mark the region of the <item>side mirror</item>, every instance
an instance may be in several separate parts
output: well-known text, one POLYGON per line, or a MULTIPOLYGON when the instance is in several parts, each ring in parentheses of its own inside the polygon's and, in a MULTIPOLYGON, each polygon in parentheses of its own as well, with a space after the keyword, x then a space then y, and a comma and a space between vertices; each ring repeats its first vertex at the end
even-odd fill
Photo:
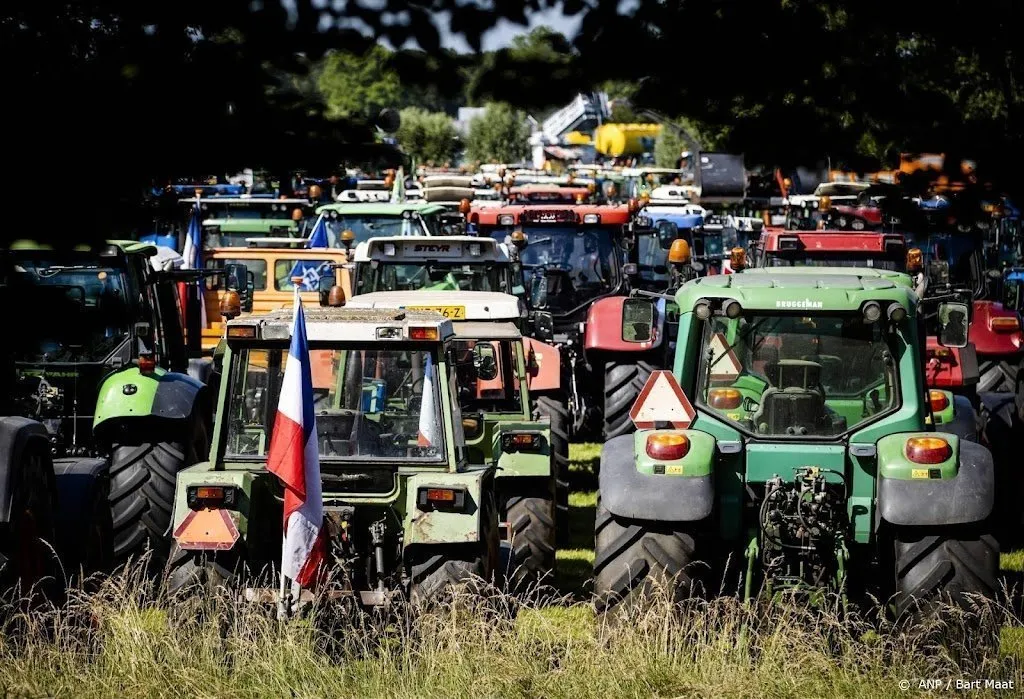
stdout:
POLYGON ((673 243, 677 238, 679 234, 677 225, 673 223, 665 221, 660 221, 657 226, 657 231, 659 246, 662 250, 667 250, 671 249, 673 243))
POLYGON ((624 298, 622 317, 621 337, 624 342, 637 343, 650 342, 653 336, 654 318, 654 305, 650 299, 636 297, 624 298))
POLYGON ((476 373, 479 380, 489 381, 495 379, 498 373, 497 360, 494 347, 490 343, 482 342, 474 346, 473 362, 476 373))
POLYGON ((966 346, 968 342, 969 308, 966 303, 952 302, 944 302, 939 304, 938 311, 939 328, 938 339, 940 344, 945 347, 962 348, 966 346))
POLYGON ((224 265, 225 288, 229 290, 241 291, 246 289, 248 276, 248 271, 246 266, 241 263, 228 263, 224 265))

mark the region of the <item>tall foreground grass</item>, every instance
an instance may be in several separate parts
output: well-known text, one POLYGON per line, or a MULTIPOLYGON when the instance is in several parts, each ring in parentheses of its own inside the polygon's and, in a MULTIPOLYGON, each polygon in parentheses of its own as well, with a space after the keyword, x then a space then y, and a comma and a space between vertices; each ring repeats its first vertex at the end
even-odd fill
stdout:
POLYGON ((230 697, 598 697, 755 697, 914 696, 921 678, 1009 678, 1021 681, 1021 658, 978 640, 980 629, 1020 625, 997 609, 980 620, 953 613, 946 622, 898 628, 815 611, 787 602, 747 608, 734 599, 694 600, 676 608, 654 599, 646 608, 620 616, 596 617, 587 603, 522 604, 503 594, 458 597, 454 603, 430 609, 401 608, 380 616, 345 612, 338 604, 324 605, 305 618, 279 623, 271 609, 241 602, 222 592, 170 599, 129 573, 102 581, 93 592, 74 591, 66 603, 27 611, 8 603, 0 636, 0 697, 138 697, 219 696, 230 697), (975 632, 975 640, 963 644, 965 626, 975 632), (910 691, 900 689, 900 680, 914 682, 910 691))

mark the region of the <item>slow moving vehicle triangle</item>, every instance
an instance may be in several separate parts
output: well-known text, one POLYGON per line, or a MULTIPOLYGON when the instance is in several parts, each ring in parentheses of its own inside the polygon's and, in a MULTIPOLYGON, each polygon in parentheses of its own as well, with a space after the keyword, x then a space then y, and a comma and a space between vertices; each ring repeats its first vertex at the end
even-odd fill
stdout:
POLYGON ((637 398, 629 414, 631 419, 638 429, 654 429, 659 422, 670 422, 675 429, 687 429, 695 417, 695 410, 683 392, 672 372, 667 370, 657 370, 652 373, 637 398))

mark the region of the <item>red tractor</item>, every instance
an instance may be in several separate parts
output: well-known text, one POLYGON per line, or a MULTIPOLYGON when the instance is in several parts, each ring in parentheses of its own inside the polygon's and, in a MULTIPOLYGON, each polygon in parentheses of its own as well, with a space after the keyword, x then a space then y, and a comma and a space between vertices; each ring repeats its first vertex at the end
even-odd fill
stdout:
MULTIPOLYGON (((468 224, 479 233, 513 245, 518 251, 518 265, 523 284, 521 291, 529 313, 528 333, 540 340, 558 346, 561 353, 562 385, 566 393, 564 403, 538 401, 537 410, 542 415, 561 409, 570 436, 597 438, 600 434, 607 438, 633 430, 628 412, 652 370, 667 366, 669 343, 663 331, 645 343, 625 343, 621 338, 622 304, 630 289, 630 277, 636 275, 636 235, 654 235, 653 229, 639 227, 634 219, 639 208, 635 200, 626 205, 474 206, 468 217, 468 224)), ((660 302, 662 326, 665 321, 665 302, 660 302)))

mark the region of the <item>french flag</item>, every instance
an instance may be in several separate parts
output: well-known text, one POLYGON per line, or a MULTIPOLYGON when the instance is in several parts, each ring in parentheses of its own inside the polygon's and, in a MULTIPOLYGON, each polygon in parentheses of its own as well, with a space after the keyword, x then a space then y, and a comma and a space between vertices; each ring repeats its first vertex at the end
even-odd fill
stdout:
POLYGON ((296 289, 292 336, 268 456, 268 470, 280 478, 284 486, 284 530, 281 567, 282 574, 296 585, 307 587, 314 580, 325 557, 326 546, 321 478, 314 411, 310 361, 303 308, 296 289))

